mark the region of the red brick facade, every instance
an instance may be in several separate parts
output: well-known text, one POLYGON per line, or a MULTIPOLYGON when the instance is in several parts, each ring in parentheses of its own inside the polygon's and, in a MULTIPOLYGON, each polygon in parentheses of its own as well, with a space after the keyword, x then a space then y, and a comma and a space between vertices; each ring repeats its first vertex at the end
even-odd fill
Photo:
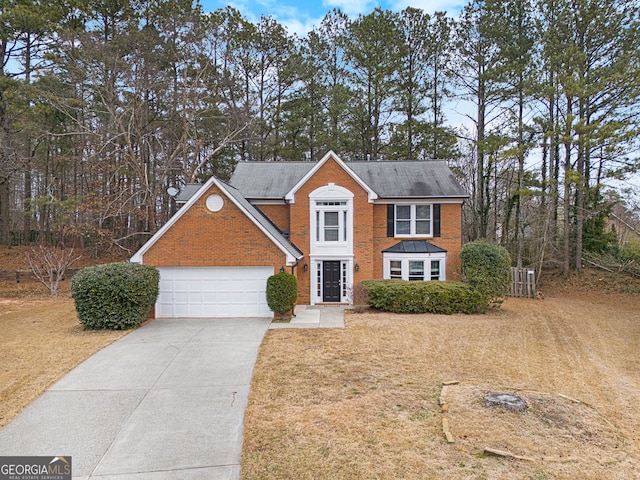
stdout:
POLYGON ((149 249, 144 255, 143 260, 145 264, 157 266, 274 266, 275 270, 286 264, 285 254, 268 238, 252 220, 213 184, 149 249), (223 197, 224 205, 220 211, 212 212, 205 206, 206 198, 212 194, 217 194, 223 197))
MULTIPOLYGON (((461 274, 461 267, 459 253, 462 246, 462 203, 441 203, 441 232, 440 237, 434 237, 412 238, 412 240, 426 240, 441 248, 447 250, 447 261, 446 270, 447 280, 460 280, 461 274)), ((375 204, 374 209, 373 248, 371 249, 375 254, 372 278, 383 278, 383 258, 382 251, 399 242, 399 238, 387 237, 387 204, 375 204)))
POLYGON ((258 209, 266 216, 282 231, 290 231, 289 220, 289 206, 285 204, 261 204, 257 205, 258 209))
MULTIPOLYGON (((353 214, 354 263, 358 263, 360 267, 359 272, 354 272, 354 285, 362 280, 374 278, 371 246, 373 235, 373 204, 368 202, 368 194, 359 183, 350 176, 334 159, 330 157, 315 173, 295 194, 295 203, 290 205, 290 217, 291 221, 290 240, 305 253, 305 257, 301 260, 299 264, 310 264, 308 253, 310 241, 310 217, 309 194, 318 188, 333 183, 338 186, 345 188, 354 194, 353 214)), ((300 304, 310 303, 310 275, 298 269, 299 295, 300 304)))
MULTIPOLYGON (((299 284, 299 304, 307 304, 311 301, 310 282, 313 272, 304 272, 303 265, 307 264, 311 269, 310 250, 311 217, 309 196, 314 190, 332 183, 353 193, 353 252, 352 265, 358 264, 358 271, 352 271, 354 285, 363 280, 383 277, 383 251, 401 240, 387 236, 387 205, 392 199, 378 199, 377 203, 369 200, 370 191, 347 172, 341 161, 328 157, 294 193, 294 201, 288 204, 259 204, 255 206, 282 231, 290 232, 289 240, 304 254, 295 267, 287 264, 287 257, 271 238, 214 183, 194 202, 179 217, 143 254, 143 263, 158 266, 273 266, 275 273, 283 267, 297 276, 299 284), (213 212, 206 207, 206 199, 213 194, 220 195, 225 203, 219 211, 213 212)), ((459 199, 456 203, 440 202, 440 237, 411 238, 411 240, 426 240, 447 251, 446 276, 448 280, 460 279, 459 252, 461 248, 462 203, 459 199)))

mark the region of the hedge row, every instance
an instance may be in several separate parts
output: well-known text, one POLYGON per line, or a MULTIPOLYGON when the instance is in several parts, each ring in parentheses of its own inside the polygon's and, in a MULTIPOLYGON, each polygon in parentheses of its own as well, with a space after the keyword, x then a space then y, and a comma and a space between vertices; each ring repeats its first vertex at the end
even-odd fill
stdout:
POLYGON ((135 327, 148 318, 150 312, 157 299, 159 288, 159 271, 154 267, 130 263, 112 263, 84 268, 74 275, 71 284, 71 291, 80 321, 87 329, 113 329, 117 330, 135 327))
POLYGON ((367 290, 369 298, 369 305, 374 308, 395 313, 428 313, 447 314, 464 313, 468 314, 486 312, 489 306, 487 297, 479 291, 464 283, 451 281, 411 282, 395 279, 391 280, 370 280, 362 282, 363 287, 367 290))

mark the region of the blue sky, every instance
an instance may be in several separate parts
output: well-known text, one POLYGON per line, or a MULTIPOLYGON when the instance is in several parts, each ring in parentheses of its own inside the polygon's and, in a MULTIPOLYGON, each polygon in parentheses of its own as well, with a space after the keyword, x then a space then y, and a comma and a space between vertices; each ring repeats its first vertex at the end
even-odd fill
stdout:
POLYGON ((257 21, 261 15, 270 15, 277 19, 279 23, 286 27, 289 32, 303 36, 312 29, 314 25, 318 25, 327 12, 334 8, 338 8, 354 19, 360 14, 367 14, 377 7, 394 11, 400 11, 409 6, 421 9, 430 14, 436 11, 447 11, 450 15, 455 17, 467 0, 307 0, 233 0, 229 2, 222 0, 200 0, 205 11, 212 11, 230 5, 240 11, 242 15, 252 22, 257 21))

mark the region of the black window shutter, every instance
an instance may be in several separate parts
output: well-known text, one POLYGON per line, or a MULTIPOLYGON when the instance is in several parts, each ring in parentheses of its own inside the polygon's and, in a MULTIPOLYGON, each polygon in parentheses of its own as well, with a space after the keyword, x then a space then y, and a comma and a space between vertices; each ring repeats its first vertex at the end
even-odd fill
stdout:
POLYGON ((433 204, 433 233, 434 237, 441 237, 441 204, 433 204))
POLYGON ((395 229, 394 209, 394 205, 393 204, 389 204, 388 206, 387 204, 387 237, 394 237, 395 229))

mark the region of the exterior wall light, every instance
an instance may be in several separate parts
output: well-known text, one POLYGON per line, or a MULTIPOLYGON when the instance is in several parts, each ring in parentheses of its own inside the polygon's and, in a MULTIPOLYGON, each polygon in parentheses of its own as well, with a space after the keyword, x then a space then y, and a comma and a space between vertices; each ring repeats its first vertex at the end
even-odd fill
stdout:
POLYGON ((354 266, 355 271, 358 272, 360 268, 358 263, 357 262, 354 266))

